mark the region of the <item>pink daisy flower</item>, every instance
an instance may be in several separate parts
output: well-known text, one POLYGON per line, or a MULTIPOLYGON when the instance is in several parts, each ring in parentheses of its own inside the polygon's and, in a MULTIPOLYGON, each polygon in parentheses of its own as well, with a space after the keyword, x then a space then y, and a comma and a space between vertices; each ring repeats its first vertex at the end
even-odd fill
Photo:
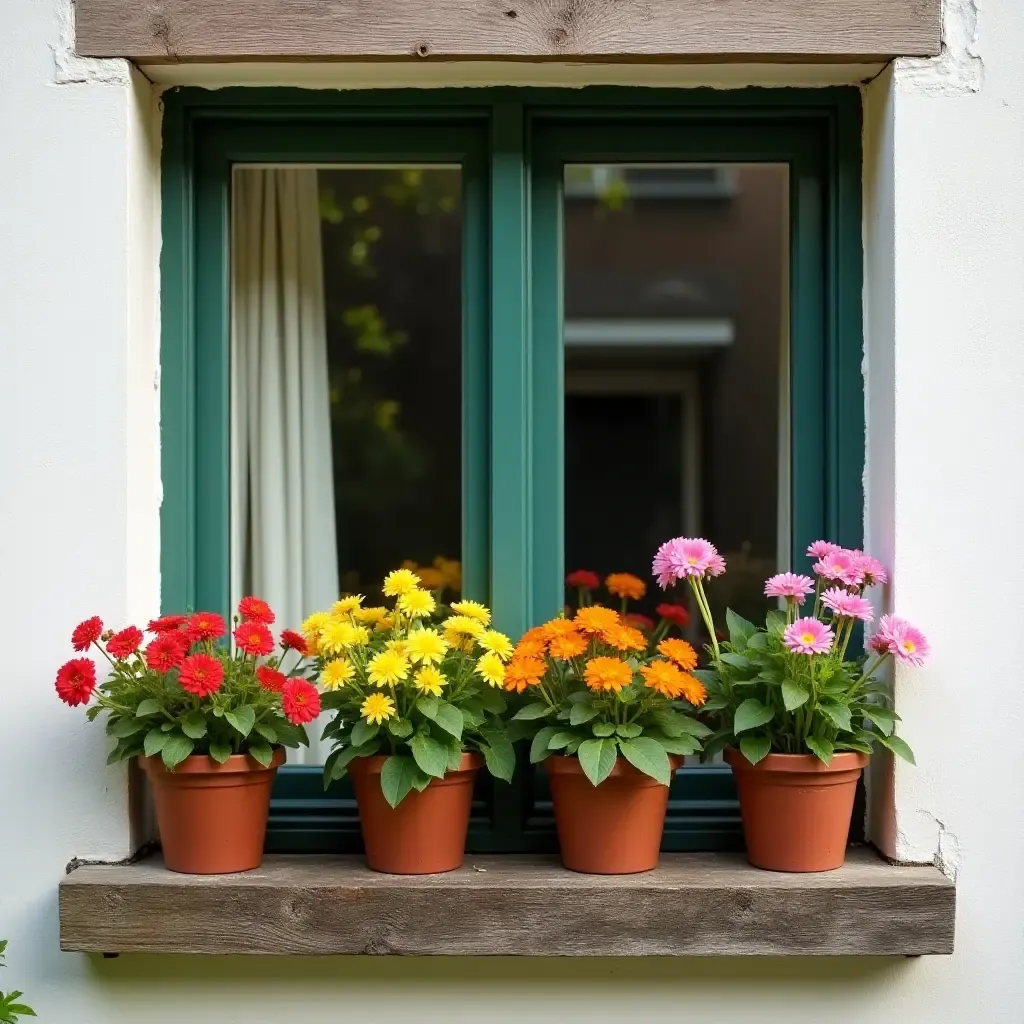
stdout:
POLYGON ((714 577, 722 575, 726 570, 726 563, 723 557, 716 551, 712 557, 707 570, 708 575, 714 577))
POLYGON ((806 575, 798 575, 791 572, 787 572, 770 577, 765 584, 764 591, 765 597, 795 599, 802 603, 804 598, 814 591, 814 581, 806 575))
POLYGON ((841 546, 825 540, 817 540, 810 545, 807 549, 807 555, 814 559, 819 560, 835 552, 842 550, 841 546))
POLYGON ((859 567, 863 575, 863 581, 866 586, 888 583, 888 574, 881 562, 872 556, 861 552, 857 552, 859 567))
POLYGON ((923 665, 930 652, 930 643, 921 631, 905 620, 893 615, 886 615, 880 620, 878 631, 870 642, 870 646, 879 653, 890 652, 898 662, 919 667, 923 665))
POLYGON ((864 577, 857 557, 854 553, 844 549, 837 549, 821 558, 813 567, 813 571, 827 580, 838 581, 850 586, 859 586, 863 581, 864 577))
POLYGON ((689 577, 703 577, 708 574, 718 575, 725 570, 725 564, 715 547, 703 538, 687 538, 679 537, 665 542, 658 550, 653 561, 652 571, 662 589, 666 589, 672 582, 689 577))
POLYGON ((868 600, 841 587, 833 587, 825 590, 821 597, 822 604, 829 609, 838 617, 860 619, 865 622, 870 622, 874 618, 872 605, 868 600))
POLYGON ((818 619, 811 617, 805 617, 795 621, 786 628, 783 634, 783 643, 790 650, 796 653, 809 655, 820 654, 827 654, 831 649, 834 638, 832 630, 818 619))

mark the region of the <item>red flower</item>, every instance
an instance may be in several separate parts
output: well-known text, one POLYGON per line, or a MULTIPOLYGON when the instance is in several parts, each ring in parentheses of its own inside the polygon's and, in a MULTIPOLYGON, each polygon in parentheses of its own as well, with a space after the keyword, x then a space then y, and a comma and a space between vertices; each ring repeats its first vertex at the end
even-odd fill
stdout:
POLYGON ((224 675, 224 669, 219 659, 208 654, 198 653, 185 658, 181 665, 179 676, 179 682, 184 690, 201 698, 211 695, 220 688, 224 675))
POLYGON ((252 596, 242 598, 237 609, 243 622, 258 622, 269 626, 275 622, 275 615, 267 602, 260 598, 252 596))
POLYGON ((598 588, 600 584, 600 578, 596 573, 586 570, 578 570, 568 574, 566 578, 566 584, 571 588, 581 588, 591 590, 598 588))
POLYGON ((146 627, 149 632, 159 634, 177 631, 187 622, 187 616, 183 615, 168 615, 150 621, 146 627))
POLYGON ((173 633, 163 633, 149 643, 144 652, 147 665, 151 670, 163 673, 181 665, 185 657, 188 647, 188 639, 181 634, 173 633))
POLYGON ((136 627, 130 626, 111 636, 107 642, 107 652, 117 660, 125 660, 138 649, 142 643, 144 638, 143 633, 136 627))
POLYGON ((203 641, 213 641, 224 635, 226 631, 226 625, 224 620, 219 614, 207 612, 198 612, 188 620, 185 631, 189 639, 192 643, 203 641))
POLYGON ((689 611, 683 605, 670 603, 662 603, 657 606, 656 611, 659 616, 677 625, 680 629, 684 629, 689 625, 691 618, 689 611))
POLYGON ((652 631, 655 625, 652 619, 645 615, 637 613, 632 613, 624 616, 623 620, 626 624, 642 630, 652 631))
POLYGON ((282 705, 285 716, 292 724, 299 725, 307 723, 315 719, 321 713, 321 702, 319 693, 314 686, 304 679, 290 679, 285 683, 282 693, 282 705))
POLYGON ((90 658, 76 658, 67 662, 57 673, 55 687, 60 699, 70 706, 88 703, 96 686, 96 667, 90 658))
POLYGON ((304 637, 299 633, 290 629, 286 629, 281 632, 280 641, 283 648, 295 650, 301 655, 306 656, 308 653, 308 646, 304 637))
POLYGON ((80 652, 85 651, 94 643, 98 641, 103 631, 103 625, 101 619, 95 615, 76 626, 72 634, 72 645, 74 650, 80 652))
POLYGON ((273 637, 270 630, 263 623, 251 622, 246 622, 241 624, 235 629, 233 634, 236 645, 245 653, 255 656, 267 656, 273 651, 274 645, 273 637))
POLYGON ((261 686, 265 689, 270 691, 279 693, 283 691, 284 686, 288 679, 282 672, 268 666, 260 666, 256 668, 255 674, 261 686))

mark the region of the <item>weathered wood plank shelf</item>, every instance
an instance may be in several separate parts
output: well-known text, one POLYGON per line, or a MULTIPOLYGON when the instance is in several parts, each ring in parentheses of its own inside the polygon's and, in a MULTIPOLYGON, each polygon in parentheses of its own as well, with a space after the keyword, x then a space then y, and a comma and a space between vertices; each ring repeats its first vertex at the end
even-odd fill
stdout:
POLYGON ((60 885, 60 937, 63 950, 106 953, 157 952, 212 954, 340 954, 598 956, 687 955, 901 955, 946 954, 953 952, 955 886, 933 867, 901 867, 887 864, 869 849, 853 849, 844 868, 824 874, 779 874, 755 870, 736 854, 666 854, 654 873, 615 877, 578 875, 563 870, 555 857, 475 855, 456 873, 428 876, 389 876, 368 871, 358 856, 271 856, 259 870, 239 875, 191 876, 168 872, 158 858, 117 866, 79 866, 60 885))

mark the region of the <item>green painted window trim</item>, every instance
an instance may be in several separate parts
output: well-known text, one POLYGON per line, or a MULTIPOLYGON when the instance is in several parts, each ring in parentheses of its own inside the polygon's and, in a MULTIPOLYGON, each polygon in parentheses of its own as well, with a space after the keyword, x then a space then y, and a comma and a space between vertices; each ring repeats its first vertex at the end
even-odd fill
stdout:
MULTIPOLYGON (((860 97, 856 88, 716 91, 597 87, 585 89, 473 89, 312 92, 290 89, 175 89, 165 95, 163 166, 162 331, 162 604, 167 611, 198 607, 229 610, 229 430, 228 259, 230 167, 239 161, 338 162, 393 160, 460 162, 464 168, 464 552, 467 592, 493 604, 497 624, 513 634, 562 605, 563 528, 560 195, 564 161, 637 159, 771 161, 790 165, 791 249, 792 550, 822 535, 857 546, 862 534, 864 443, 861 300, 860 97)), ((342 783, 323 793, 317 768, 295 767, 281 770, 272 808, 267 847, 282 851, 356 850, 359 844, 358 821, 350 790, 342 783)), ((481 780, 471 825, 470 849, 477 851, 553 850, 555 839, 544 779, 523 765, 512 786, 481 780)), ((673 784, 664 843, 666 849, 728 849, 741 845, 738 810, 728 768, 696 765, 681 772, 673 784)))

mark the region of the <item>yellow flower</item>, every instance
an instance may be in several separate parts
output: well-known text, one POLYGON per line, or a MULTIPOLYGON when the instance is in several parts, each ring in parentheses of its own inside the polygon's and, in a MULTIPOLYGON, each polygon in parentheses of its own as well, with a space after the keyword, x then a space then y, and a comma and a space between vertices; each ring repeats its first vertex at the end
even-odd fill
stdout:
POLYGON ((369 634, 365 627, 357 626, 346 620, 331 618, 320 632, 320 646, 322 651, 328 654, 339 654, 351 647, 365 645, 369 640, 369 634))
POLYGON ((366 698, 361 706, 361 715, 372 724, 380 724, 394 716, 396 709, 393 701, 389 696, 378 693, 373 693, 366 698))
POLYGON ((310 615, 302 624, 301 631, 306 639, 310 654, 314 655, 320 652, 320 634, 322 629, 330 620, 330 615, 325 612, 317 612, 310 615))
POLYGON ((514 648, 509 638, 505 635, 493 629, 488 629, 478 639, 479 645, 487 651, 495 653, 503 661, 507 661, 511 658, 514 648))
POLYGON ((419 579, 411 569, 403 568, 390 572, 385 578, 383 585, 383 592, 386 596, 397 597, 418 589, 419 579))
POLYGON ((408 658, 408 643, 406 639, 393 639, 385 642, 385 648, 398 654, 405 658, 408 658))
POLYGON ((445 633, 444 638, 449 647, 465 653, 472 653, 475 643, 472 637, 453 631, 445 633))
POLYGON ((368 677, 370 681, 379 687, 390 685, 395 685, 408 677, 409 663, 403 655, 395 651, 385 650, 374 656, 370 661, 368 667, 368 677))
POLYGON ((420 585, 426 590, 431 591, 439 590, 444 586, 445 580, 443 575, 440 570, 428 567, 417 567, 414 570, 420 581, 420 585))
POLYGON ((476 638, 481 637, 485 631, 484 625, 478 620, 466 615, 456 615, 448 618, 442 625, 446 632, 454 633, 476 638))
POLYGON ((492 687, 501 687, 504 679, 505 668, 496 652, 488 651, 478 660, 474 670, 479 675, 492 687))
POLYGON ((406 643, 408 657, 415 663, 422 663, 426 665, 431 665, 439 663, 443 660, 449 643, 434 629, 415 629, 410 632, 406 643))
POLYGON ((428 665, 420 669, 413 680, 417 690, 425 695, 440 696, 446 679, 442 673, 434 666, 428 665))
POLYGON ((374 632, 386 632, 392 629, 395 624, 395 620, 391 616, 386 616, 380 619, 374 626, 374 632))
POLYGON ((354 610, 352 614, 357 621, 368 624, 375 624, 388 616, 388 610, 382 606, 372 606, 370 607, 360 607, 354 610))
POLYGON ((480 603, 470 600, 462 600, 451 604, 452 611, 461 616, 466 616, 477 620, 485 626, 489 625, 491 617, 489 610, 480 603))
POLYGON ((331 610, 333 615, 337 616, 351 614, 355 612, 361 605, 364 598, 362 595, 348 595, 335 602, 331 610))
POLYGON ((331 661, 325 666, 321 675, 321 682, 326 690, 335 690, 341 688, 353 678, 355 670, 351 662, 343 658, 331 661))
POLYGON ((397 604, 400 610, 412 618, 416 618, 430 615, 436 609, 436 601, 431 594, 423 590, 415 589, 399 597, 397 604))

